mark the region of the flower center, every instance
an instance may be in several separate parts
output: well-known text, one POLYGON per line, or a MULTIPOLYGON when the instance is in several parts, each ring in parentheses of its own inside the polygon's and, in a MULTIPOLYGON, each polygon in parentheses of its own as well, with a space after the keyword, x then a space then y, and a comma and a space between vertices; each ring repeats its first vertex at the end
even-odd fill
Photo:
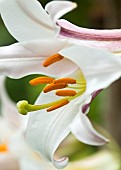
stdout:
MULTIPOLYGON (((29 112, 45 109, 49 112, 64 106, 68 104, 71 101, 80 96, 85 92, 86 88, 86 81, 81 71, 80 70, 79 78, 77 79, 70 77, 65 77, 57 79, 55 79, 51 77, 47 77, 43 76, 44 77, 38 77, 34 79, 32 79, 29 83, 33 86, 41 84, 46 84, 45 88, 43 90, 44 93, 48 93, 52 91, 55 91, 55 95, 60 97, 61 98, 57 100, 52 102, 40 105, 32 105, 27 102, 29 101, 22 100, 24 101, 19 101, 17 104, 18 111, 22 114, 25 115, 29 112)), ((64 57, 59 54, 56 54, 46 59, 43 64, 44 67, 47 67, 54 63, 63 59, 64 57)))
POLYGON ((50 77, 38 77, 28 82, 32 85, 47 84, 43 90, 44 93, 48 93, 52 91, 55 91, 55 95, 62 97, 60 99, 46 104, 38 105, 32 105, 27 102, 28 101, 22 100, 24 101, 19 101, 17 104, 18 111, 22 114, 26 114, 29 112, 45 109, 47 109, 47 112, 49 112, 64 106, 68 104, 71 100, 73 100, 81 95, 85 92, 86 88, 86 82, 84 78, 85 77, 81 77, 81 78, 80 82, 78 79, 78 81, 74 79, 69 77, 70 78, 65 77, 67 78, 54 79, 50 77), (73 86, 71 85, 72 83, 73 85, 73 86))

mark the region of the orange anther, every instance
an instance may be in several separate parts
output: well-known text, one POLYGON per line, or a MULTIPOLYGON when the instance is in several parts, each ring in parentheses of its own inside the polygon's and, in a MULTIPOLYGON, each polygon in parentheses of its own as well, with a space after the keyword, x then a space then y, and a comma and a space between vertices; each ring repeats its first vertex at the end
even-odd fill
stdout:
POLYGON ((50 66, 52 64, 63 59, 64 57, 59 54, 54 54, 56 55, 53 55, 48 58, 43 62, 43 66, 46 67, 50 66))
POLYGON ((56 91, 56 95, 61 96, 74 96, 78 93, 74 90, 70 90, 66 89, 68 90, 60 90, 56 91))
POLYGON ((75 84, 76 84, 76 80, 72 78, 64 77, 66 78, 63 78, 57 79, 53 81, 55 84, 60 83, 75 84))
POLYGON ((60 89, 68 87, 68 85, 64 83, 54 84, 52 83, 48 85, 43 89, 44 93, 45 93, 49 92, 53 90, 60 89))
POLYGON ((7 152, 8 150, 8 148, 6 144, 1 144, 0 147, 0 152, 7 152))
POLYGON ((60 102, 61 103, 56 104, 53 106, 47 109, 47 113, 48 112, 55 110, 68 104, 70 102, 68 100, 64 100, 60 102))
POLYGON ((32 85, 44 84, 48 84, 53 82, 54 80, 54 78, 48 77, 37 77, 39 78, 32 79, 29 83, 32 85))

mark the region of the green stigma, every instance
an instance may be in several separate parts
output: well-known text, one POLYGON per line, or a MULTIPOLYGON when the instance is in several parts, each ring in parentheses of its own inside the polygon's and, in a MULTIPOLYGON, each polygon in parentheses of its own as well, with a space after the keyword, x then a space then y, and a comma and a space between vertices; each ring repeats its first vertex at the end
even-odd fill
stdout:
POLYGON ((56 101, 45 104, 39 105, 33 105, 28 103, 28 101, 24 100, 18 102, 17 105, 18 112, 23 115, 27 115, 28 112, 31 112, 40 110, 53 107, 54 106, 60 105, 61 106, 60 104, 64 102, 62 101, 68 100, 68 98, 62 98, 64 99, 56 100, 56 101))
POLYGON ((20 114, 25 115, 28 113, 28 101, 24 100, 20 101, 17 103, 17 108, 20 114))

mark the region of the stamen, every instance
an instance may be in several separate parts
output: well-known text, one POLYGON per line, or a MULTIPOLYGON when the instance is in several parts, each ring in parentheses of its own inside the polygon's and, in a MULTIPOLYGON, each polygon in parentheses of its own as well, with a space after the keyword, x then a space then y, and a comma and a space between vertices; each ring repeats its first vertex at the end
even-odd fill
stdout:
POLYGON ((46 93, 49 92, 53 90, 57 90, 56 93, 56 95, 60 96, 64 96, 60 99, 55 101, 53 101, 49 103, 44 103, 39 105, 35 105, 29 104, 27 100, 20 101, 17 103, 17 107, 20 114, 25 115, 29 112, 38 111, 38 110, 47 109, 47 112, 49 112, 53 110, 57 109, 67 104, 71 101, 80 96, 86 91, 86 81, 83 75, 84 74, 79 74, 81 75, 79 80, 76 81, 75 79, 71 78, 63 78, 56 80, 52 78, 48 77, 40 77, 35 79, 29 82, 34 85, 40 83, 44 84, 46 83, 49 84, 42 90, 46 93), (73 88, 71 89, 62 89, 67 87, 69 88, 73 88), (67 85, 69 84, 75 84, 73 85, 67 85), (61 89, 63 90, 60 90, 61 89))
POLYGON ((61 103, 56 104, 48 109, 47 108, 47 112, 50 112, 64 106, 68 104, 70 102, 68 100, 64 100, 60 102, 61 103))
POLYGON ((68 90, 60 90, 56 91, 56 95, 59 96, 74 96, 78 93, 74 90, 70 90, 66 89, 68 90))
POLYGON ((68 85, 64 83, 61 83, 55 84, 52 83, 48 85, 43 89, 44 94, 45 93, 49 92, 53 90, 60 89, 68 87, 68 85))
POLYGON ((0 147, 0 152, 7 152, 8 149, 6 144, 1 144, 0 147))
MULTIPOLYGON (((65 98, 61 99, 48 103, 40 105, 32 105, 27 102, 29 101, 22 100, 24 101, 20 101, 17 103, 17 107, 20 114, 25 115, 29 112, 40 110, 48 108, 50 109, 46 111, 51 111, 61 107, 67 104, 71 101, 83 94, 85 92, 86 86, 81 89, 80 90, 75 96, 63 97, 65 98)), ((58 83, 57 85, 59 85, 58 83)))
POLYGON ((50 77, 38 77, 34 79, 32 79, 29 83, 32 85, 44 84, 48 84, 52 83, 55 79, 50 77))
POLYGON ((75 84, 76 84, 76 80, 75 79, 66 77, 67 78, 63 78, 57 79, 53 81, 55 84, 60 83, 75 84))
POLYGON ((19 101, 17 104, 17 108, 20 114, 25 115, 27 115, 29 111, 30 112, 31 112, 44 109, 49 108, 53 106, 55 106, 61 103, 63 103, 64 100, 65 102, 65 100, 69 102, 68 98, 65 97, 64 99, 60 99, 46 104, 38 105, 32 105, 27 102, 29 101, 22 100, 24 101, 19 101))
POLYGON ((54 63, 63 59, 64 57, 59 54, 54 54, 56 55, 53 55, 46 59, 43 64, 44 67, 47 67, 54 63))

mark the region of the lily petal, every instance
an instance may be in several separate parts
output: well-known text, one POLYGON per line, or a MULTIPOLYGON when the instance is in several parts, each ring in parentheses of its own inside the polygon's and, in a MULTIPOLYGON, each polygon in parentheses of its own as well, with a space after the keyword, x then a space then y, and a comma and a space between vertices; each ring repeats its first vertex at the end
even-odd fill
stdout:
POLYGON ((91 94, 91 101, 90 101, 82 107, 82 111, 84 114, 88 113, 88 110, 91 104, 96 97, 97 95, 101 93, 103 89, 96 91, 91 94))
POLYGON ((91 94, 95 91, 100 90, 98 89, 103 89, 107 87, 113 82, 121 77, 121 59, 117 57, 113 54, 107 51, 98 49, 94 49, 86 47, 76 46, 77 45, 61 50, 59 53, 65 57, 69 59, 79 66, 79 67, 82 71, 86 79, 87 83, 87 88, 86 92, 89 94, 91 94))
POLYGON ((65 20, 61 19, 62 20, 58 20, 57 23, 60 27, 60 32, 58 36, 64 38, 64 36, 67 40, 67 38, 71 40, 71 42, 81 45, 94 48, 100 48, 109 50, 113 52, 121 52, 121 29, 103 30, 91 29, 87 28, 79 27, 65 20))
POLYGON ((0 48, 0 60, 5 59, 14 59, 16 55, 17 58, 24 58, 33 57, 34 53, 33 53, 20 44, 18 43, 12 45, 1 47, 0 48))
POLYGON ((6 0, 1 0, 0 3, 0 10, 2 18, 8 30, 15 39, 19 41, 23 41, 40 39, 45 38, 54 38, 54 35, 53 28, 51 20, 49 16, 46 12, 42 7, 40 3, 36 0, 10 0, 12 1, 6 0))
POLYGON ((72 73, 76 68, 77 70, 77 65, 67 59, 65 59, 62 61, 58 62, 55 64, 47 68, 43 67, 43 61, 48 57, 54 54, 58 53, 59 50, 67 44, 62 41, 50 40, 46 40, 44 41, 36 41, 24 42, 20 44, 18 43, 5 47, 1 47, 0 50, 0 73, 1 73, 8 76, 13 78, 17 78, 22 77, 29 74, 44 74, 50 76, 60 76, 72 73), (63 62, 66 65, 67 66, 62 69, 63 65, 63 62), (60 71, 61 69, 61 73, 60 71))
POLYGON ((4 76, 0 76, 0 92, 1 108, 1 113, 4 119, 3 120, 5 119, 7 123, 8 121, 9 126, 13 127, 11 128, 16 128, 16 130, 21 128, 24 129, 25 129, 25 128, 27 124, 27 116, 25 117, 19 114, 18 113, 18 109, 17 111, 16 105, 10 98, 7 93, 6 89, 5 88, 5 78, 4 76))
MULTIPOLYGON (((53 156, 55 152, 59 145, 70 132, 69 125, 72 121, 78 112, 79 111, 79 107, 75 104, 75 102, 73 106, 73 100, 71 103, 64 107, 59 109, 51 112, 51 113, 46 112, 45 110, 39 111, 33 112, 35 113, 30 113, 30 116, 27 129, 26 136, 27 140, 33 148, 42 154, 47 160, 52 161, 54 165, 58 168, 64 168, 68 163, 68 158, 65 157, 59 160, 54 160, 53 156)), ((51 92, 47 94, 46 95, 42 93, 39 97, 36 103, 36 104, 41 103, 41 104, 51 102, 50 100, 53 100, 51 101, 58 99, 58 97, 52 92, 51 92)))
POLYGON ((102 145, 108 142, 109 142, 106 138, 99 134, 93 127, 87 116, 81 112, 79 112, 81 113, 77 115, 75 119, 70 126, 71 131, 79 141, 83 142, 90 145, 96 145, 94 146, 102 145))
POLYGON ((54 25, 57 26, 56 23, 57 20, 65 14, 69 12, 78 6, 77 5, 77 4, 73 2, 65 1, 51 1, 53 2, 49 2, 45 7, 45 9, 49 14, 50 15, 52 22, 53 20, 54 25))
POLYGON ((0 76, 0 83, 1 81, 0 86, 0 97, 2 106, 1 108, 1 112, 2 114, 6 119, 7 120, 12 123, 10 124, 15 126, 16 124, 16 127, 20 125, 20 121, 18 113, 17 115, 18 112, 15 106, 15 105, 10 98, 9 98, 5 89, 5 78, 4 76, 0 76))

